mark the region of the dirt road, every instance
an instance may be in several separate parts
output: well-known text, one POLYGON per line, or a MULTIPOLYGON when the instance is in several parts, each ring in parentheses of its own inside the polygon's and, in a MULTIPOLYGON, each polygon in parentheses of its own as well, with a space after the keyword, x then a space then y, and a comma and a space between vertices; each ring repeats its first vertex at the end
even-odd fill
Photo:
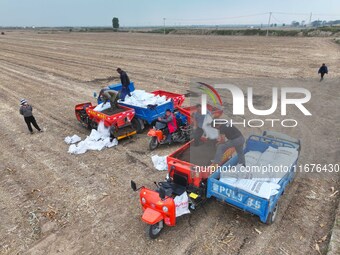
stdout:
MULTIPOLYGON (((316 250, 316 242, 326 236, 325 240, 318 243, 322 254, 326 253, 330 229, 334 219, 335 208, 338 203, 338 195, 330 197, 332 187, 339 190, 339 177, 334 175, 323 178, 297 177, 280 203, 280 211, 275 225, 268 226, 261 224, 257 218, 215 201, 208 202, 205 209, 179 219, 176 228, 166 228, 157 241, 149 240, 144 230, 146 225, 140 221, 141 210, 137 194, 130 190, 130 180, 152 187, 153 181, 164 179, 165 173, 154 169, 151 161, 147 136, 142 134, 120 143, 117 147, 99 152, 91 152, 77 156, 68 154, 64 138, 69 135, 78 134, 84 138, 89 133, 77 123, 74 114, 74 104, 91 100, 92 93, 105 85, 119 81, 115 69, 119 66, 127 71, 138 87, 149 91, 159 88, 185 94, 191 80, 201 77, 208 78, 232 77, 249 79, 265 77, 269 79, 280 78, 292 78, 292 82, 310 80, 310 91, 318 98, 311 103, 310 107, 319 117, 312 120, 304 120, 295 134, 301 138, 303 146, 300 163, 311 163, 320 158, 320 163, 334 163, 339 159, 337 133, 339 114, 339 87, 334 85, 340 79, 340 47, 327 38, 281 38, 154 35, 122 33, 49 33, 15 31, 0 37, 0 110, 1 114, 0 129, 0 223, 0 254, 240 254, 319 254, 316 250), (18 110, 21 97, 27 98, 33 106, 36 119, 46 132, 29 135, 18 110), (322 86, 318 81, 316 70, 323 61, 330 67, 330 72, 322 86)), ((173 151, 173 147, 159 149, 156 153, 165 155, 173 151)))

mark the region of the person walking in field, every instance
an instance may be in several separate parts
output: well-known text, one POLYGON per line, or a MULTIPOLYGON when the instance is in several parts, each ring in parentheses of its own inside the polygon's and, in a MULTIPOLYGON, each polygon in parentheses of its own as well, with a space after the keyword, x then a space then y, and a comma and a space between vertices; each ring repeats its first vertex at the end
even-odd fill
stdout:
POLYGON ((21 99, 20 102, 21 106, 19 111, 22 116, 23 114, 24 118, 24 119, 31 134, 33 134, 33 130, 31 124, 40 132, 43 132, 39 126, 38 125, 32 113, 33 109, 31 105, 28 104, 26 99, 21 99))
POLYGON ((319 69, 318 74, 320 74, 321 78, 320 77, 320 82, 324 79, 324 75, 327 74, 328 74, 328 69, 326 65, 325 64, 324 62, 321 67, 319 69))
POLYGON ((117 68, 117 72, 120 74, 120 78, 122 86, 122 88, 120 92, 120 97, 121 101, 124 101, 126 96, 127 95, 131 97, 129 86, 130 84, 130 80, 126 72, 121 69, 122 68, 117 68))

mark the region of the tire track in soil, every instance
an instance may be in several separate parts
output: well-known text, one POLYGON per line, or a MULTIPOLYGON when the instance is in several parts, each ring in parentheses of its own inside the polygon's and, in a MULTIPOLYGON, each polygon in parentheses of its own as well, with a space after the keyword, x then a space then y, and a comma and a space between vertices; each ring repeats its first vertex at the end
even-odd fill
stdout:
MULTIPOLYGON (((59 122, 60 124, 60 120, 58 119, 59 120, 55 123, 58 125, 60 125, 59 122)), ((63 158, 65 156, 61 155, 60 154, 59 158, 63 158)), ((78 163, 78 162, 77 161, 77 163, 78 163)))
MULTIPOLYGON (((57 157, 55 158, 64 158, 65 161, 65 157, 61 154, 62 155, 56 155, 57 157)), ((75 190, 72 191, 72 193, 70 189, 70 194, 76 194, 77 191, 75 190)), ((55 186, 58 184, 56 183, 52 183, 49 185, 55 186)), ((38 179, 39 177, 37 176, 36 178, 32 178, 34 179, 38 179)), ((76 164, 78 164, 78 162, 76 159, 76 164)), ((43 191, 45 188, 42 188, 43 191)), ((62 207, 60 204, 59 207, 62 207)), ((43 161, 42 159, 39 160, 43 161)), ((79 178, 79 176, 76 177, 79 178)), ((69 178, 70 177, 66 178, 69 179, 69 178)), ((53 154, 55 154, 54 152, 53 154)))
MULTIPOLYGON (((231 74, 237 74, 241 75, 245 73, 240 72, 230 71, 230 65, 227 64, 226 66, 228 66, 228 72, 231 74)), ((198 77, 201 75, 198 75, 204 71, 202 70, 204 69, 200 70, 199 74, 196 73, 194 74, 190 74, 194 77, 198 77)), ((212 68, 206 67, 204 70, 206 72, 208 68, 210 72, 211 71, 215 69, 212 68)), ((129 61, 131 67, 131 63, 138 62, 133 59, 129 61)), ((180 67, 180 64, 178 64, 182 61, 176 61, 176 66, 180 67)), ((162 66, 167 66, 169 65, 164 65, 164 61, 160 63, 158 63, 162 66)), ((220 62, 213 66, 221 66, 220 62)), ((191 65, 190 67, 189 70, 186 70, 187 72, 193 69, 191 65)), ((215 77, 220 75, 220 72, 219 73, 214 75, 215 77)), ((229 61, 230 64, 234 62, 235 61, 229 61)), ((145 72, 144 72, 140 73, 143 74, 145 75, 145 72)), ((157 66, 158 69, 159 67, 159 65, 155 65, 157 66)), ((258 75, 262 72, 257 72, 260 73, 256 75, 258 75)), ((223 72, 224 72, 224 70, 220 70, 223 72)), ((248 60, 249 62, 249 58, 248 56, 248 60)), ((276 61, 273 62, 276 63, 276 61)), ((198 67, 194 68, 197 69, 197 68, 198 67)), ((191 64, 191 62, 189 63, 191 64)), ((252 66, 254 66, 253 64, 252 66)), ((255 73, 255 70, 254 71, 255 73)))
MULTIPOLYGON (((176 64, 177 68, 179 69, 178 74, 181 75, 186 74, 184 75, 189 75, 192 77, 201 77, 203 71, 210 77, 219 77, 223 73, 227 72, 231 75, 241 76, 247 74, 241 71, 230 70, 230 68, 223 70, 225 69, 219 70, 217 74, 216 71, 213 67, 205 67, 200 70, 198 68, 194 68, 194 69, 190 66, 180 64, 176 64), (209 71, 215 73, 213 74, 209 74, 209 71), (191 70, 199 70, 194 72, 191 70)), ((139 62, 135 60, 131 59, 128 61, 131 71, 132 69, 132 74, 146 78, 154 78, 154 76, 146 74, 144 66, 138 66, 134 64, 130 64, 135 62, 137 63, 139 62), (135 66, 136 67, 140 68, 141 71, 134 71, 135 66)), ((70 75, 74 75, 75 74, 66 74, 60 75, 60 73, 56 73, 52 67, 52 70, 48 69, 46 71, 53 74, 65 77, 70 79, 70 75)), ((258 77, 266 77, 269 75, 258 73, 255 75, 258 77)), ((101 71, 103 68, 103 64, 96 65, 101 71)), ((160 64, 158 65, 166 67, 164 61, 158 63, 160 64)), ((151 64, 155 65, 155 68, 160 68, 156 64, 154 60, 151 64)), ((79 78, 76 79, 72 78, 77 81, 83 81, 79 78)), ((188 79, 180 81, 188 83, 188 79)), ((153 69, 151 72, 157 71, 159 69, 153 69)), ((106 70, 112 70, 108 66, 106 70)), ((220 66, 220 63, 217 63, 216 66, 220 66)), ((22 62, 21 58, 17 60, 22 62)), ((12 60, 15 57, 11 56, 12 60)), ((177 82, 179 80, 172 80, 177 82)), ((60 61, 62 63, 66 61, 60 61)), ((28 63, 26 66, 29 67, 28 63)))
MULTIPOLYGON (((67 126, 70 130, 74 129, 74 125, 75 123, 78 127, 79 125, 78 131, 83 134, 88 134, 88 131, 78 124, 78 123, 75 119, 75 117, 71 116, 73 117, 72 121, 68 121, 66 120, 61 116, 62 117, 57 117, 54 115, 49 114, 49 111, 44 110, 44 108, 40 109, 37 107, 39 111, 40 114, 46 118, 48 118, 50 123, 52 121, 48 126, 52 126, 55 128, 57 127, 62 130, 67 126)), ((152 167, 150 163, 151 162, 143 162, 146 160, 142 158, 144 157, 136 157, 131 154, 125 149, 123 149, 132 160, 130 158, 130 161, 138 162, 148 169, 151 169, 152 167)), ((119 151, 120 149, 118 146, 117 150, 119 151)), ((11 94, 11 91, 7 91, 10 92, 7 94, 11 94)), ((16 94, 12 93, 14 97, 14 95, 16 94)), ((14 114, 16 112, 13 112, 13 116, 14 114)))

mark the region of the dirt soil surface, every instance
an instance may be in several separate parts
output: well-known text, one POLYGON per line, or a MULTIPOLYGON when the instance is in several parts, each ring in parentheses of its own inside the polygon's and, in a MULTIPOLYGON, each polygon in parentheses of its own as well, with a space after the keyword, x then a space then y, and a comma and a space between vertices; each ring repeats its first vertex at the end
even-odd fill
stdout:
POLYGON ((107 115, 112 115, 122 112, 124 112, 124 109, 120 108, 116 108, 112 109, 113 108, 108 108, 108 109, 101 111, 103 113, 107 115))
POLYGON ((166 227, 157 240, 150 240, 145 232, 146 224, 142 222, 139 195, 130 189, 130 179, 135 180, 138 185, 154 187, 153 181, 162 181, 167 173, 158 171, 152 165, 151 158, 152 154, 167 155, 179 146, 162 146, 154 152, 148 151, 149 137, 144 133, 122 141, 114 148, 90 152, 76 156, 67 153, 68 147, 63 141, 66 136, 77 134, 84 138, 90 133, 77 122, 74 112, 74 106, 79 103, 91 101, 93 92, 105 86, 119 81, 116 71, 118 66, 127 71, 137 87, 150 91, 158 89, 167 90, 177 93, 186 93, 190 80, 200 77, 210 78, 223 77, 244 78, 251 82, 255 78, 291 78, 291 86, 296 85, 295 81, 304 81, 310 78, 310 90, 314 98, 308 107, 317 114, 318 118, 302 119, 298 128, 288 134, 300 138, 303 145, 299 163, 334 163, 339 160, 338 133, 339 86, 334 85, 340 79, 340 47, 328 38, 284 38, 157 35, 125 33, 59 33, 8 31, 0 40, 0 113, 0 171, 0 254, 220 254, 295 254, 326 254, 339 194, 332 195, 331 187, 339 190, 339 174, 320 178, 298 176, 281 199, 278 217, 272 226, 263 225, 258 218, 213 200, 209 201, 204 208, 191 215, 178 218, 177 227, 166 227), (29 134, 19 110, 19 98, 26 98, 33 105, 35 118, 45 132, 29 134), (317 69, 325 61, 331 70, 323 83, 318 82, 317 69))

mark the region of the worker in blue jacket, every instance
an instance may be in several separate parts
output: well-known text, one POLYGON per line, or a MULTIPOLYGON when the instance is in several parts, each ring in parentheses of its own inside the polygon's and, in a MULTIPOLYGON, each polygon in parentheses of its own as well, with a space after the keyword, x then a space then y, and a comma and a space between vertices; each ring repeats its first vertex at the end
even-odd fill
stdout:
POLYGON ((324 62, 320 68, 319 67, 318 75, 319 73, 321 77, 320 82, 323 80, 325 74, 328 74, 328 69, 326 65, 325 64, 324 62))
POLYGON ((120 97, 121 101, 124 101, 126 96, 127 95, 131 97, 129 86, 130 84, 130 80, 126 72, 121 69, 122 68, 117 68, 117 72, 120 74, 120 78, 122 86, 122 88, 120 92, 120 97))

